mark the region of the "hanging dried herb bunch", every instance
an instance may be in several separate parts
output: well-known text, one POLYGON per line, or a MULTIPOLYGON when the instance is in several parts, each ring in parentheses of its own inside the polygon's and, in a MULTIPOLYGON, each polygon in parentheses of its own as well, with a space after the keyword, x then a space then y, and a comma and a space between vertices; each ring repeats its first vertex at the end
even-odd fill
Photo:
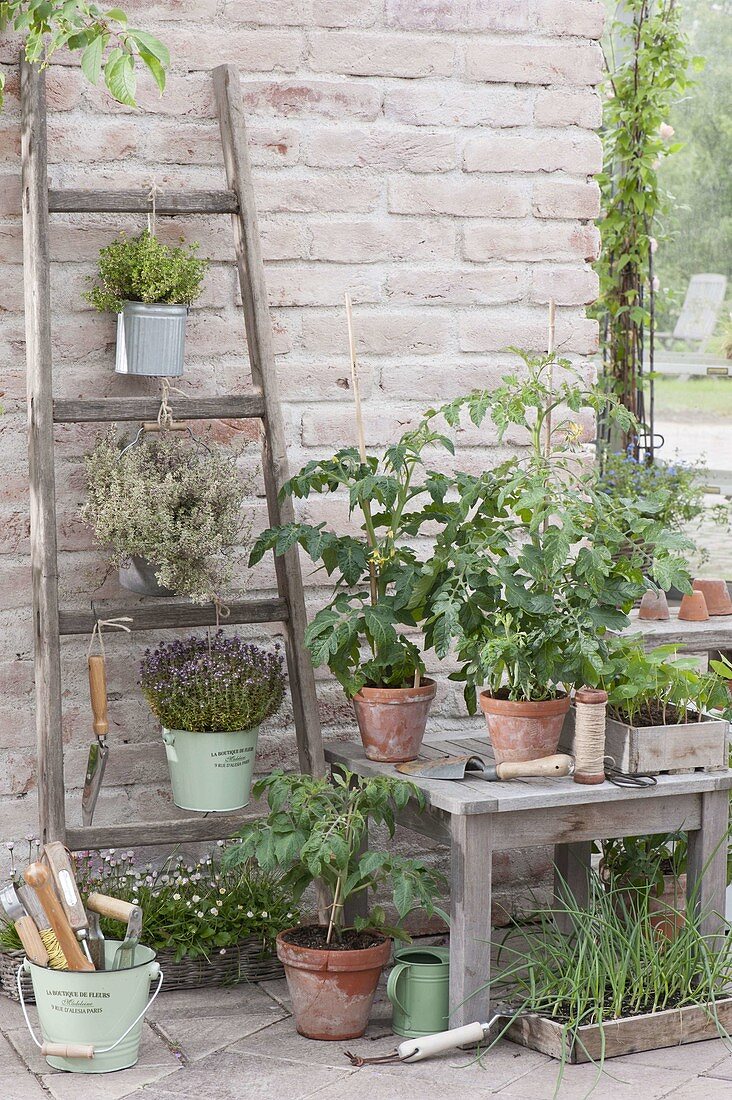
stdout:
POLYGON ((140 443, 123 452, 114 432, 100 438, 84 459, 87 477, 87 499, 81 509, 81 518, 93 528, 97 540, 111 551, 112 566, 127 565, 133 556, 144 558, 155 567, 158 584, 198 602, 207 602, 219 596, 232 579, 239 549, 248 544, 252 525, 243 508, 246 497, 251 494, 251 486, 237 468, 236 456, 212 444, 207 450, 175 435, 144 436, 140 443))

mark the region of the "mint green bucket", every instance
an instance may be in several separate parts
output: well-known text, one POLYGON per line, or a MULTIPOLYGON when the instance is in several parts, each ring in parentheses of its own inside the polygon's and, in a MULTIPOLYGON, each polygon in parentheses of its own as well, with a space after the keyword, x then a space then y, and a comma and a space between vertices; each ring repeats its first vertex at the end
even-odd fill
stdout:
POLYGON ((387 995, 393 1007, 392 1029, 396 1035, 416 1038, 444 1031, 449 1027, 449 952, 448 948, 412 946, 398 949, 394 953, 395 964, 388 978, 387 995))
POLYGON ((197 732, 163 729, 162 733, 170 773, 174 804, 180 808, 202 812, 238 810, 249 803, 259 728, 244 731, 224 732, 197 732))
MULTIPOLYGON (((161 989, 163 977, 152 949, 142 946, 136 946, 133 967, 120 970, 107 969, 93 972, 61 971, 39 966, 26 959, 18 970, 17 983, 25 1020, 32 1038, 52 1068, 80 1073, 106 1073, 131 1067, 138 1061, 144 1014, 161 989), (37 1038, 30 1023, 23 997, 21 978, 24 971, 31 976, 43 1041, 37 1038), (89 1048, 85 1056, 70 1057, 59 1054, 57 1049, 80 1044, 89 1048), (157 978, 158 984, 152 999, 148 999, 152 980, 157 978)), ((121 941, 105 940, 105 964, 110 968, 121 941)))

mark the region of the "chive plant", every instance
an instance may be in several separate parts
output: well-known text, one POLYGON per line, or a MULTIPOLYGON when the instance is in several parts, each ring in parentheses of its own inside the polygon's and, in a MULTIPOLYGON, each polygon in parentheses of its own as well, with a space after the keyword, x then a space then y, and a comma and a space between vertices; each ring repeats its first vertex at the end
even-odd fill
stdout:
MULTIPOLYGON (((729 936, 710 936, 702 932, 693 897, 689 901, 686 919, 679 921, 676 937, 670 940, 651 921, 650 904, 654 884, 607 886, 594 871, 590 877, 589 902, 579 902, 564 883, 562 914, 567 914, 574 930, 570 936, 561 932, 554 918, 559 911, 549 908, 538 910, 536 925, 514 925, 503 939, 498 958, 497 976, 490 982, 502 1000, 510 1004, 501 1036, 513 1021, 526 1014, 538 1014, 556 1022, 562 1028, 562 1053, 554 1096, 558 1096, 569 1051, 574 1045, 596 1064, 598 1072, 590 1092, 600 1079, 605 1059, 605 1025, 614 1020, 693 1005, 702 1006, 723 1038, 730 1040, 717 1013, 717 1001, 727 996, 732 975, 732 943, 729 936), (601 1056, 596 1061, 585 1048, 581 1029, 586 1025, 598 1025, 601 1033, 601 1056)), ((676 913, 669 905, 669 917, 676 913)))

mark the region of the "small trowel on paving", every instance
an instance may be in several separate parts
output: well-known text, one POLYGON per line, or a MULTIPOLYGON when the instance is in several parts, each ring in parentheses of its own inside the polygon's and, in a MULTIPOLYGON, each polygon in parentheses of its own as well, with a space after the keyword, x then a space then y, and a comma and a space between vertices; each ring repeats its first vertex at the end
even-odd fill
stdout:
POLYGON ((107 710, 107 694, 105 658, 101 654, 88 656, 88 666, 90 694, 93 717, 93 729, 97 739, 90 746, 82 798, 82 823, 86 827, 91 825, 108 758, 109 751, 106 740, 109 729, 107 710))
POLYGON ((448 756, 432 760, 418 760, 396 765, 396 770, 408 776, 436 780, 459 780, 478 778, 490 781, 500 781, 521 778, 531 778, 562 777, 570 774, 574 765, 573 757, 565 754, 557 754, 550 756, 528 761, 498 763, 494 765, 487 763, 478 755, 448 756))

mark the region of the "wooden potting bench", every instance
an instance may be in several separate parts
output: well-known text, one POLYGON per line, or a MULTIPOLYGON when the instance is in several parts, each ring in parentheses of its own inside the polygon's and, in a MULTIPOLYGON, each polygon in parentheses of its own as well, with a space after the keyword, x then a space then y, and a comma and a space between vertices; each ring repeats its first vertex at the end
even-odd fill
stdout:
MULTIPOLYGON (((566 882, 578 900, 585 899, 593 840, 685 830, 688 834, 687 889, 702 915, 702 929, 710 935, 721 932, 725 905, 729 792, 732 787, 732 770, 658 776, 655 788, 631 789, 610 785, 582 786, 569 779, 538 779, 491 782, 474 778, 460 782, 414 779, 429 803, 422 813, 411 802, 397 821, 417 833, 448 844, 451 849, 450 1026, 489 1018, 490 1000, 486 984, 490 977, 492 852, 554 844, 558 883, 566 882)), ((333 769, 346 768, 359 775, 397 775, 394 766, 367 761, 361 744, 348 743, 327 747, 325 756, 333 769)), ((487 738, 457 737, 425 739, 420 758, 476 753, 487 759, 493 757, 487 738)))

